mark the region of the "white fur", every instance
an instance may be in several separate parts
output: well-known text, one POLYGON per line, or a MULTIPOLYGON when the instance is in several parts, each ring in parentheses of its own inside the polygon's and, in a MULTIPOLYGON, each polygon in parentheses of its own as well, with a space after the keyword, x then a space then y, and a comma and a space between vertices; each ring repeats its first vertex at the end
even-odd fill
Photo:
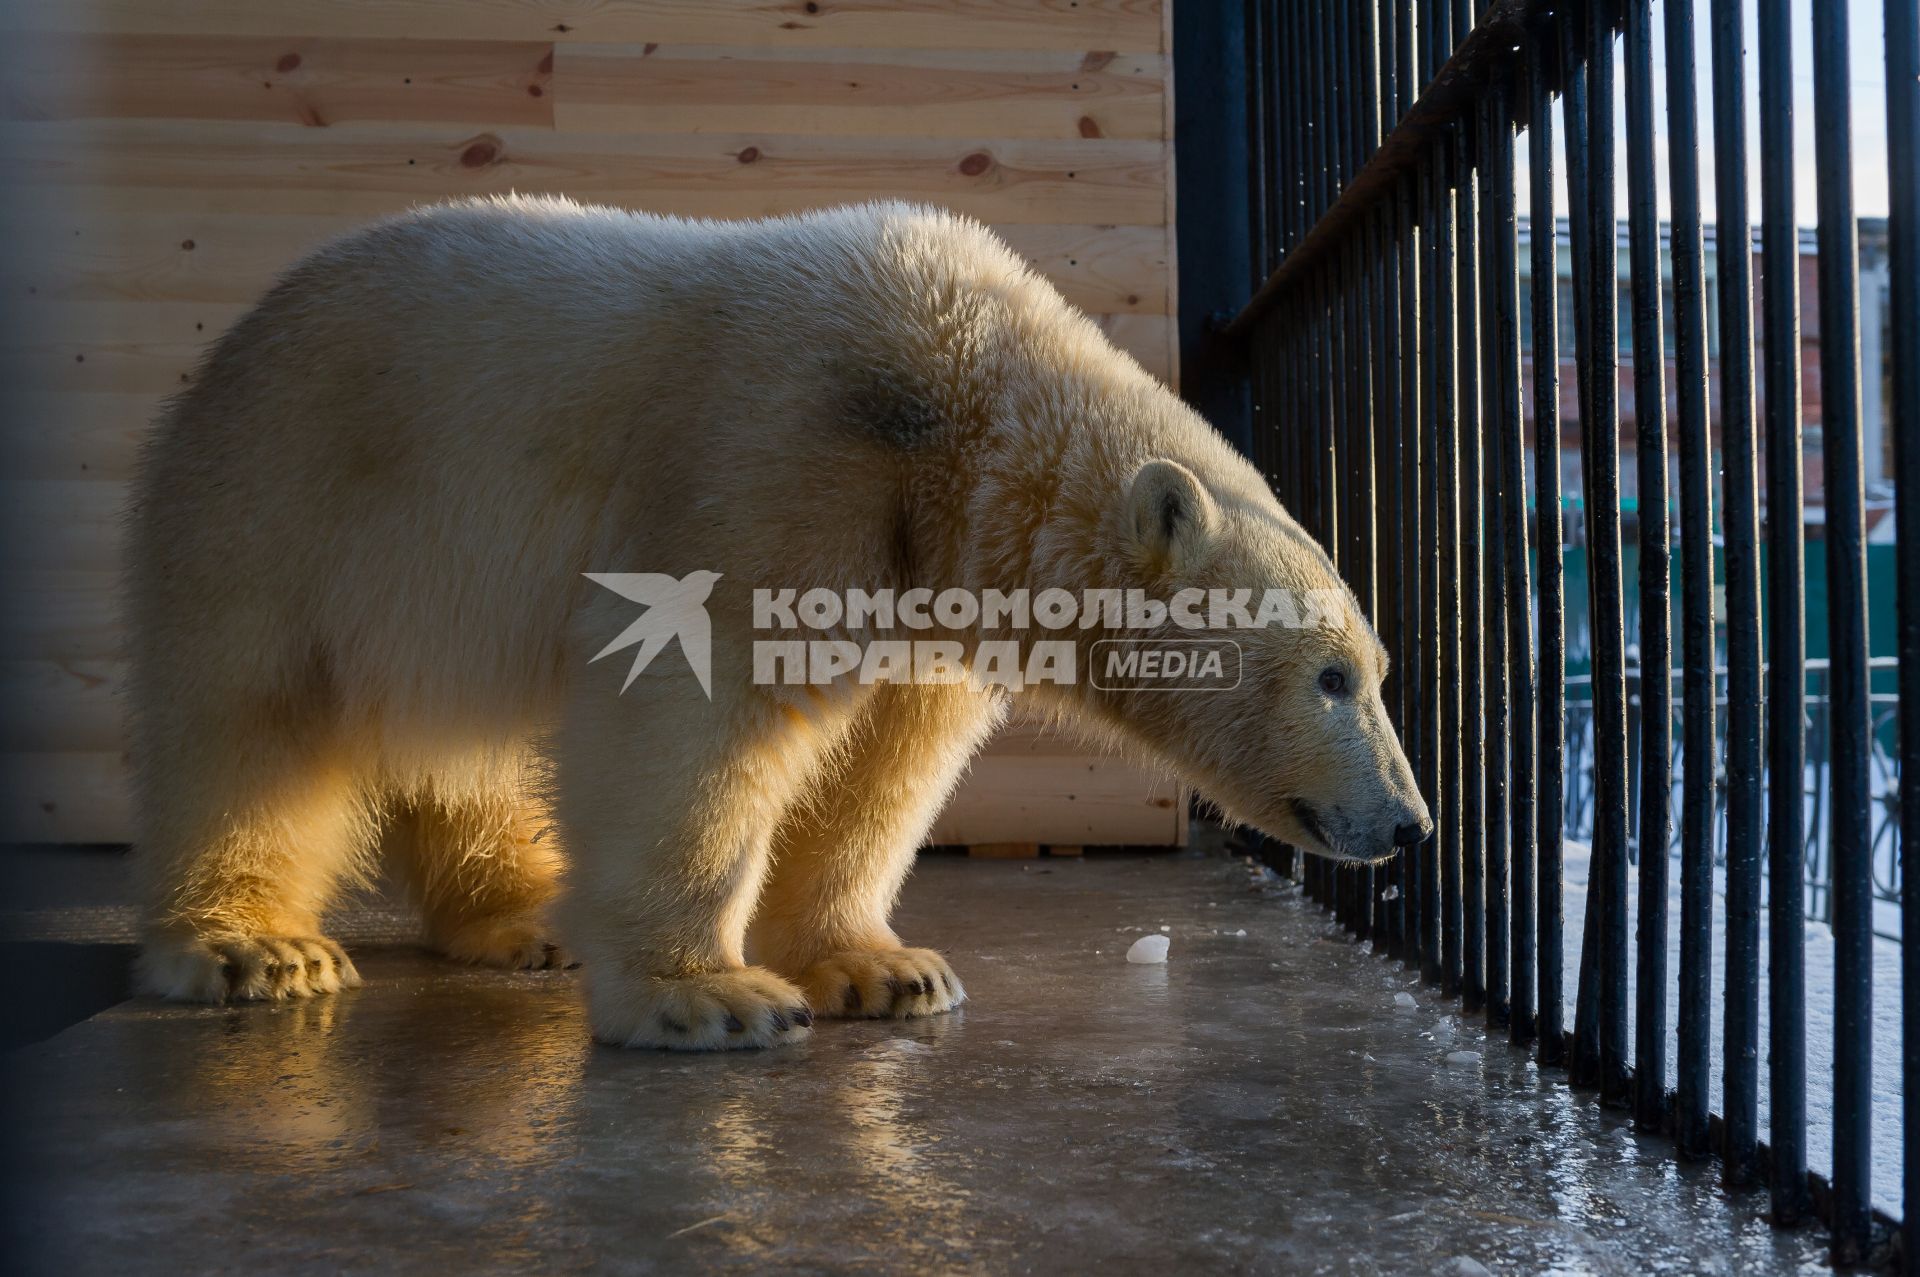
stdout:
MULTIPOLYGON (((1329 563, 1233 450, 977 224, 889 203, 751 223, 692 222, 529 198, 428 208, 363 230, 316 251, 225 337, 152 436, 130 516, 133 695, 148 925, 146 985, 171 997, 296 996, 351 981, 287 958, 239 970, 221 944, 317 945, 323 907, 384 840, 419 899, 436 943, 465 959, 537 966, 560 961, 541 920, 566 848, 565 943, 586 963, 594 1031, 607 1042, 694 1048, 769 1044, 804 1033, 811 1014, 935 1013, 965 996, 939 955, 900 946, 886 919, 914 852, 972 752, 1001 719, 1001 700, 976 685, 768 688, 750 682, 752 587, 1340 588, 1329 563), (632 619, 632 607, 583 573, 714 571, 712 700, 670 649, 623 695, 626 662, 587 660, 632 619), (765 967, 746 966, 749 922, 765 967), (1169 492, 1187 517, 1164 527, 1169 492)), ((1232 814, 1309 846, 1291 802, 1342 815, 1325 851, 1374 855, 1395 823, 1426 816, 1379 703, 1382 649, 1359 621, 1345 631, 1267 631, 1246 639, 1248 675, 1233 693, 1180 696, 1053 690, 1048 706, 1178 766, 1232 814), (1351 672, 1353 696, 1329 701, 1315 679, 1332 662, 1351 672)))

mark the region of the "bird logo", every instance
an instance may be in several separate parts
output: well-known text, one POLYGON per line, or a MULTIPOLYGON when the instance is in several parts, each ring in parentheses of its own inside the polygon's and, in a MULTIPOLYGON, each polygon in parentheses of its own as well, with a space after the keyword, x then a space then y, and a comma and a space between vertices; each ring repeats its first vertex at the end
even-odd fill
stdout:
POLYGON ((632 645, 640 645, 621 691, 627 690, 655 656, 677 637, 686 659, 706 695, 711 700, 711 625, 704 605, 721 574, 700 569, 681 578, 659 573, 585 573, 586 578, 648 609, 592 658, 593 662, 632 645))

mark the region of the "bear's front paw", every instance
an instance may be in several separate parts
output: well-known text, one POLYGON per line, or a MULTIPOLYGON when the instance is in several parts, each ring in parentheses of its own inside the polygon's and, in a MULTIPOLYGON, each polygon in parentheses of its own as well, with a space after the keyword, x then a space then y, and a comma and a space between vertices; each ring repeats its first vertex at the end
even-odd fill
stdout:
POLYGON ((214 1003, 302 998, 359 987, 363 981, 342 948, 332 940, 318 936, 205 937, 172 935, 148 940, 137 963, 137 980, 140 990, 176 1000, 214 1003))
POLYGON ((689 1051, 762 1048, 800 1040, 808 1034, 813 1018, 805 997, 797 987, 764 968, 750 967, 737 970, 678 976, 641 977, 614 983, 595 978, 589 993, 590 1016, 597 1040, 614 1045, 689 1051))
POLYGON ((908 1018, 938 1014, 952 1010, 965 1001, 966 992, 947 961, 933 950, 910 948, 847 950, 827 957, 809 968, 800 981, 814 1007, 827 1016, 879 1018, 908 1018))

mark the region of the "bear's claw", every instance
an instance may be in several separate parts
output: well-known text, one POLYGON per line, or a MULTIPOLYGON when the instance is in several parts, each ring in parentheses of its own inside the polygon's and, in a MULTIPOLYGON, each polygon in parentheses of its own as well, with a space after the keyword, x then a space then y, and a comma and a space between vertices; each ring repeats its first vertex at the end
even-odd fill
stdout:
POLYGON ((143 948, 137 967, 140 990, 174 1000, 216 1003, 300 999, 360 987, 363 981, 343 949, 333 940, 319 936, 188 936, 150 939, 143 948))
POLYGON ((800 990, 766 969, 751 967, 728 971, 642 978, 631 983, 608 987, 603 977, 590 986, 589 1004, 597 1040, 615 1045, 689 1051, 762 1048, 802 1040, 808 1033, 813 1017, 800 990))
POLYGON ((840 1008, 835 1014, 851 1018, 909 1018, 943 1013, 963 1004, 967 994, 945 959, 932 950, 901 948, 895 949, 849 950, 829 956, 811 967, 800 980, 815 1008, 840 1008))

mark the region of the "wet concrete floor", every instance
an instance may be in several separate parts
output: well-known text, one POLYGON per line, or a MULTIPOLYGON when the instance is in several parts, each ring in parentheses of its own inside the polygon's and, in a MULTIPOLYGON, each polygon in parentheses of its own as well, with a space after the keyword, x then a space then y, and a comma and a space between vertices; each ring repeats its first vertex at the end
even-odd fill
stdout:
POLYGON ((461 970, 401 946, 357 950, 366 989, 305 1004, 198 1009, 128 1001, 12 1056, 8 1081, 19 1209, 13 1261, 35 1272, 787 1272, 1732 1273, 1822 1269, 1818 1236, 1769 1229, 1761 1194, 1724 1194, 1709 1167, 1684 1167, 1471 1023, 1291 893, 1258 894, 1244 865, 1224 858, 1154 856, 1008 863, 928 857, 906 891, 901 934, 949 953, 972 998, 958 1014, 919 1022, 822 1021, 806 1044, 765 1053, 704 1056, 628 1052, 589 1044, 570 975, 461 970), (1173 946, 1166 966, 1128 965, 1128 944, 1164 924, 1173 946))

